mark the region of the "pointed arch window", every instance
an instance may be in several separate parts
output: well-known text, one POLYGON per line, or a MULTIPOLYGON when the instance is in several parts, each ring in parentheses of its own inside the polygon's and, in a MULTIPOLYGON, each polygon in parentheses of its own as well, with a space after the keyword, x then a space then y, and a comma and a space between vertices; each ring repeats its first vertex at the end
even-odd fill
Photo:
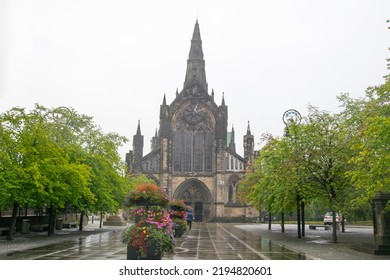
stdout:
POLYGON ((205 171, 208 172, 212 172, 213 164, 213 138, 212 134, 210 130, 207 130, 205 133, 205 154, 204 152, 205 158, 205 171))
POLYGON ((183 147, 182 151, 183 157, 183 171, 186 172, 191 172, 192 170, 192 150, 193 138, 190 131, 189 130, 185 130, 182 137, 183 141, 182 145, 183 147))
POLYGON ((202 131, 198 131, 194 133, 194 171, 197 172, 202 172, 203 170, 203 161, 204 155, 203 150, 205 138, 204 140, 204 134, 202 131))
POLYGON ((173 142, 174 143, 173 148, 173 164, 174 170, 178 171, 181 170, 181 147, 182 143, 181 139, 182 133, 179 132, 181 131, 177 131, 174 135, 173 142))
POLYGON ((213 168, 213 134, 209 129, 201 130, 180 129, 175 131, 173 137, 173 164, 174 172, 212 172, 213 168))
POLYGON ((238 175, 233 175, 229 178, 228 187, 228 199, 227 203, 230 204, 232 204, 239 203, 237 195, 238 185, 239 178, 238 175))

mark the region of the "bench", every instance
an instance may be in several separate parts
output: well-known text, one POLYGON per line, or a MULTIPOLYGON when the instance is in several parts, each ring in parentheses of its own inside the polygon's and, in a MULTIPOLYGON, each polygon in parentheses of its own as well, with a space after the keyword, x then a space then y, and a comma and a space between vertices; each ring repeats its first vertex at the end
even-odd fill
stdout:
MULTIPOLYGON (((0 236, 5 235, 7 235, 9 232, 9 227, 0 227, 0 236)), ((13 234, 17 233, 16 232, 16 228, 15 226, 13 234)))
POLYGON ((1 227, 0 230, 0 236, 3 235, 7 235, 9 230, 9 227, 1 227))
POLYGON ((324 230, 331 230, 332 228, 332 226, 330 225, 309 225, 309 229, 312 230, 316 230, 316 228, 324 228, 324 230))
POLYGON ((47 224, 33 224, 32 226, 31 224, 30 230, 33 231, 47 231, 49 227, 49 225, 47 224))
POLYGON ((65 222, 67 223, 63 223, 62 226, 64 228, 76 228, 78 227, 78 223, 76 222, 65 222))

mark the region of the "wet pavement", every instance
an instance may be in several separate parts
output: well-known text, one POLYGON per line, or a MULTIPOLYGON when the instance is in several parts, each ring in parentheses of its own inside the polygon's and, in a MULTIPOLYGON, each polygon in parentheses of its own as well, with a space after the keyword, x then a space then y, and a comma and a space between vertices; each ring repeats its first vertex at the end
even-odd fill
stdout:
POLYGON ((288 259, 306 259, 304 255, 297 253, 282 246, 272 243, 268 238, 262 238, 257 235, 236 227, 234 227, 230 224, 206 223, 194 224, 190 232, 183 236, 183 238, 178 238, 176 252, 173 259, 221 260, 248 260, 271 259, 285 260, 288 259))
MULTIPOLYGON (((192 229, 188 231, 181 237, 176 238, 175 254, 171 256, 165 256, 164 259, 185 260, 258 260, 262 259, 273 260, 335 259, 353 260, 358 259, 390 259, 390 256, 376 256, 352 249, 351 245, 366 242, 373 242, 372 228, 351 228, 345 233, 339 234, 340 242, 335 244, 330 242, 331 238, 331 231, 315 230, 307 230, 304 238, 296 239, 296 226, 286 224, 286 232, 281 234, 279 225, 273 225, 273 230, 269 230, 266 224, 230 224, 208 223, 193 223, 192 229)), ((107 227, 100 229, 95 225, 89 224, 82 233, 75 229, 57 231, 53 237, 47 237, 45 233, 34 233, 16 236, 15 240, 11 242, 0 239, 0 260, 126 260, 126 248, 121 242, 120 237, 123 227, 107 227)))

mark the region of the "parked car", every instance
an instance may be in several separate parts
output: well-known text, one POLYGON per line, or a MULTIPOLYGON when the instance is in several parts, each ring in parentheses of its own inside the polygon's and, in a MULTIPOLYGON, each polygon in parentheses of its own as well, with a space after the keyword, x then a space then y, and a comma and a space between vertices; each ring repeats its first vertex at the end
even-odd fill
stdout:
MULTIPOLYGON (((332 212, 327 212, 324 216, 323 223, 324 221, 324 225, 332 225, 333 221, 333 217, 332 212)), ((340 223, 342 218, 340 214, 336 212, 336 223, 340 223)))

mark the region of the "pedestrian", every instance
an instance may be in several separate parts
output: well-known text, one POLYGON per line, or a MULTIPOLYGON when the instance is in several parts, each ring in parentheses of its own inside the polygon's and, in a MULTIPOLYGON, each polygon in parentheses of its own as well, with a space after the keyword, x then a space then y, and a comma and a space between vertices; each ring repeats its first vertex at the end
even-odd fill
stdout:
POLYGON ((188 227, 189 227, 190 230, 192 226, 193 216, 192 210, 188 210, 187 213, 187 219, 186 217, 188 227))

